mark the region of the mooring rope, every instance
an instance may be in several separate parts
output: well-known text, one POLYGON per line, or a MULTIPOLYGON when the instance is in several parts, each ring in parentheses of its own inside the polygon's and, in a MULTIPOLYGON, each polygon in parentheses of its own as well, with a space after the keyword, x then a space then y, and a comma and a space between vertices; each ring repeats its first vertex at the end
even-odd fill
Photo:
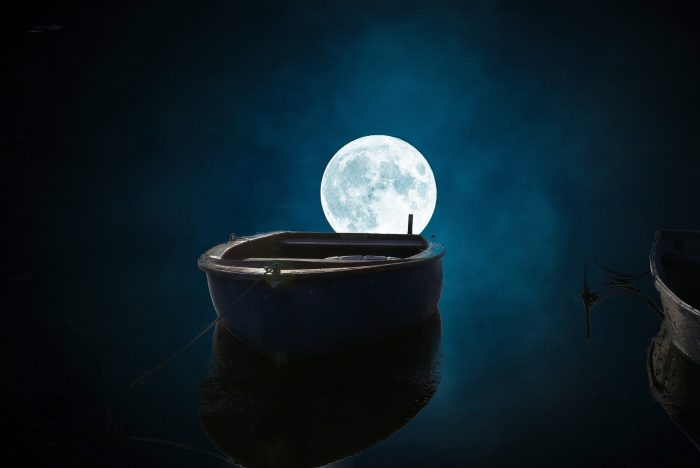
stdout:
POLYGON ((235 466, 241 466, 234 463, 231 458, 203 449, 179 442, 161 439, 146 437, 134 436, 130 436, 130 439, 137 441, 147 442, 170 446, 183 449, 208 455, 211 457, 215 458, 235 466))
POLYGON ((585 265, 583 284, 582 297, 584 305, 586 339, 590 340, 591 332, 590 311, 592 307, 600 302, 605 298, 611 297, 619 293, 625 292, 633 294, 643 300, 647 306, 655 312, 659 319, 663 321, 665 317, 662 309, 638 287, 633 283, 651 272, 648 270, 642 272, 629 274, 620 272, 597 259, 593 259, 585 265), (608 275, 608 280, 605 284, 604 288, 598 291, 591 290, 588 283, 588 267, 589 263, 595 264, 608 275))
POLYGON ((183 346, 162 361, 150 370, 146 371, 140 376, 132 381, 128 387, 132 388, 143 382, 151 375, 164 367, 195 343, 218 323, 227 312, 233 309, 235 305, 263 279, 265 275, 272 274, 279 274, 280 270, 280 265, 276 261, 264 267, 265 273, 258 278, 238 297, 230 307, 205 327, 196 335, 183 346))

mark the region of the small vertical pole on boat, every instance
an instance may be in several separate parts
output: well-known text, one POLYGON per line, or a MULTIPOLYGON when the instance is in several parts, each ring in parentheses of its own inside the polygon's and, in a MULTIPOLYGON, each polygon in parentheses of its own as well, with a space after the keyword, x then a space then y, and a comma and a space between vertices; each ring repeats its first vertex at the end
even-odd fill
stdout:
POLYGON ((413 214, 409 214, 408 217, 408 235, 413 234, 412 230, 413 226, 413 214))

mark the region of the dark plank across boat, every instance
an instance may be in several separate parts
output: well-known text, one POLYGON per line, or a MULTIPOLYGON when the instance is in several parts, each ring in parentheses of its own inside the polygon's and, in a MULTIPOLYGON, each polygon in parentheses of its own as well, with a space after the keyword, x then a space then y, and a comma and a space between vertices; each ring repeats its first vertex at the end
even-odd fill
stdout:
POLYGON ((427 318, 435 310, 441 291, 443 246, 412 234, 347 234, 300 232, 275 232, 237 238, 210 249, 199 258, 198 266, 206 273, 213 304, 224 326, 234 335, 251 347, 279 363, 339 349, 371 339, 389 335, 427 318))

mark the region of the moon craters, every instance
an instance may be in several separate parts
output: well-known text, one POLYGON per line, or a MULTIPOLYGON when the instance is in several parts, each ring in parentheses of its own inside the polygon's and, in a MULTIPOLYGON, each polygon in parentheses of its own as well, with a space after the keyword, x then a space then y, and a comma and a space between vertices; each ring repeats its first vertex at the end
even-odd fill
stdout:
POLYGON ((434 178, 428 162, 414 147, 399 139, 381 135, 372 135, 352 141, 339 150, 327 165, 321 184, 321 201, 326 218, 336 232, 360 232, 405 233, 408 213, 414 214, 414 232, 420 233, 430 220, 436 203, 436 187, 434 178))

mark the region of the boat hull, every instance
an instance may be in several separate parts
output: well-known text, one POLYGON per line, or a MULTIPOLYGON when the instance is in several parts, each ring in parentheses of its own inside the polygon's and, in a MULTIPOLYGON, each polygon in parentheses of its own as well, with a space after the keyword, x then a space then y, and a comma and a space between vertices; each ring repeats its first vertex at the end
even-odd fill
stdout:
POLYGON ((688 231, 660 231, 655 234, 650 261, 651 270, 655 287, 659 291, 665 318, 665 326, 672 342, 679 350, 695 362, 700 364, 700 311, 692 304, 697 304, 700 291, 700 232, 688 231))
POLYGON ((212 301, 223 325, 234 335, 254 349, 280 364, 317 354, 330 352, 369 340, 393 334, 427 318, 436 310, 442 286, 442 260, 438 257, 429 261, 407 264, 397 268, 371 270, 363 272, 352 271, 327 275, 283 275, 280 280, 273 274, 247 278, 215 271, 206 271, 212 301))
POLYGON ((676 301, 673 297, 665 293, 663 290, 659 289, 663 308, 668 328, 668 331, 676 347, 698 364, 700 364, 700 317, 684 304, 676 301))

